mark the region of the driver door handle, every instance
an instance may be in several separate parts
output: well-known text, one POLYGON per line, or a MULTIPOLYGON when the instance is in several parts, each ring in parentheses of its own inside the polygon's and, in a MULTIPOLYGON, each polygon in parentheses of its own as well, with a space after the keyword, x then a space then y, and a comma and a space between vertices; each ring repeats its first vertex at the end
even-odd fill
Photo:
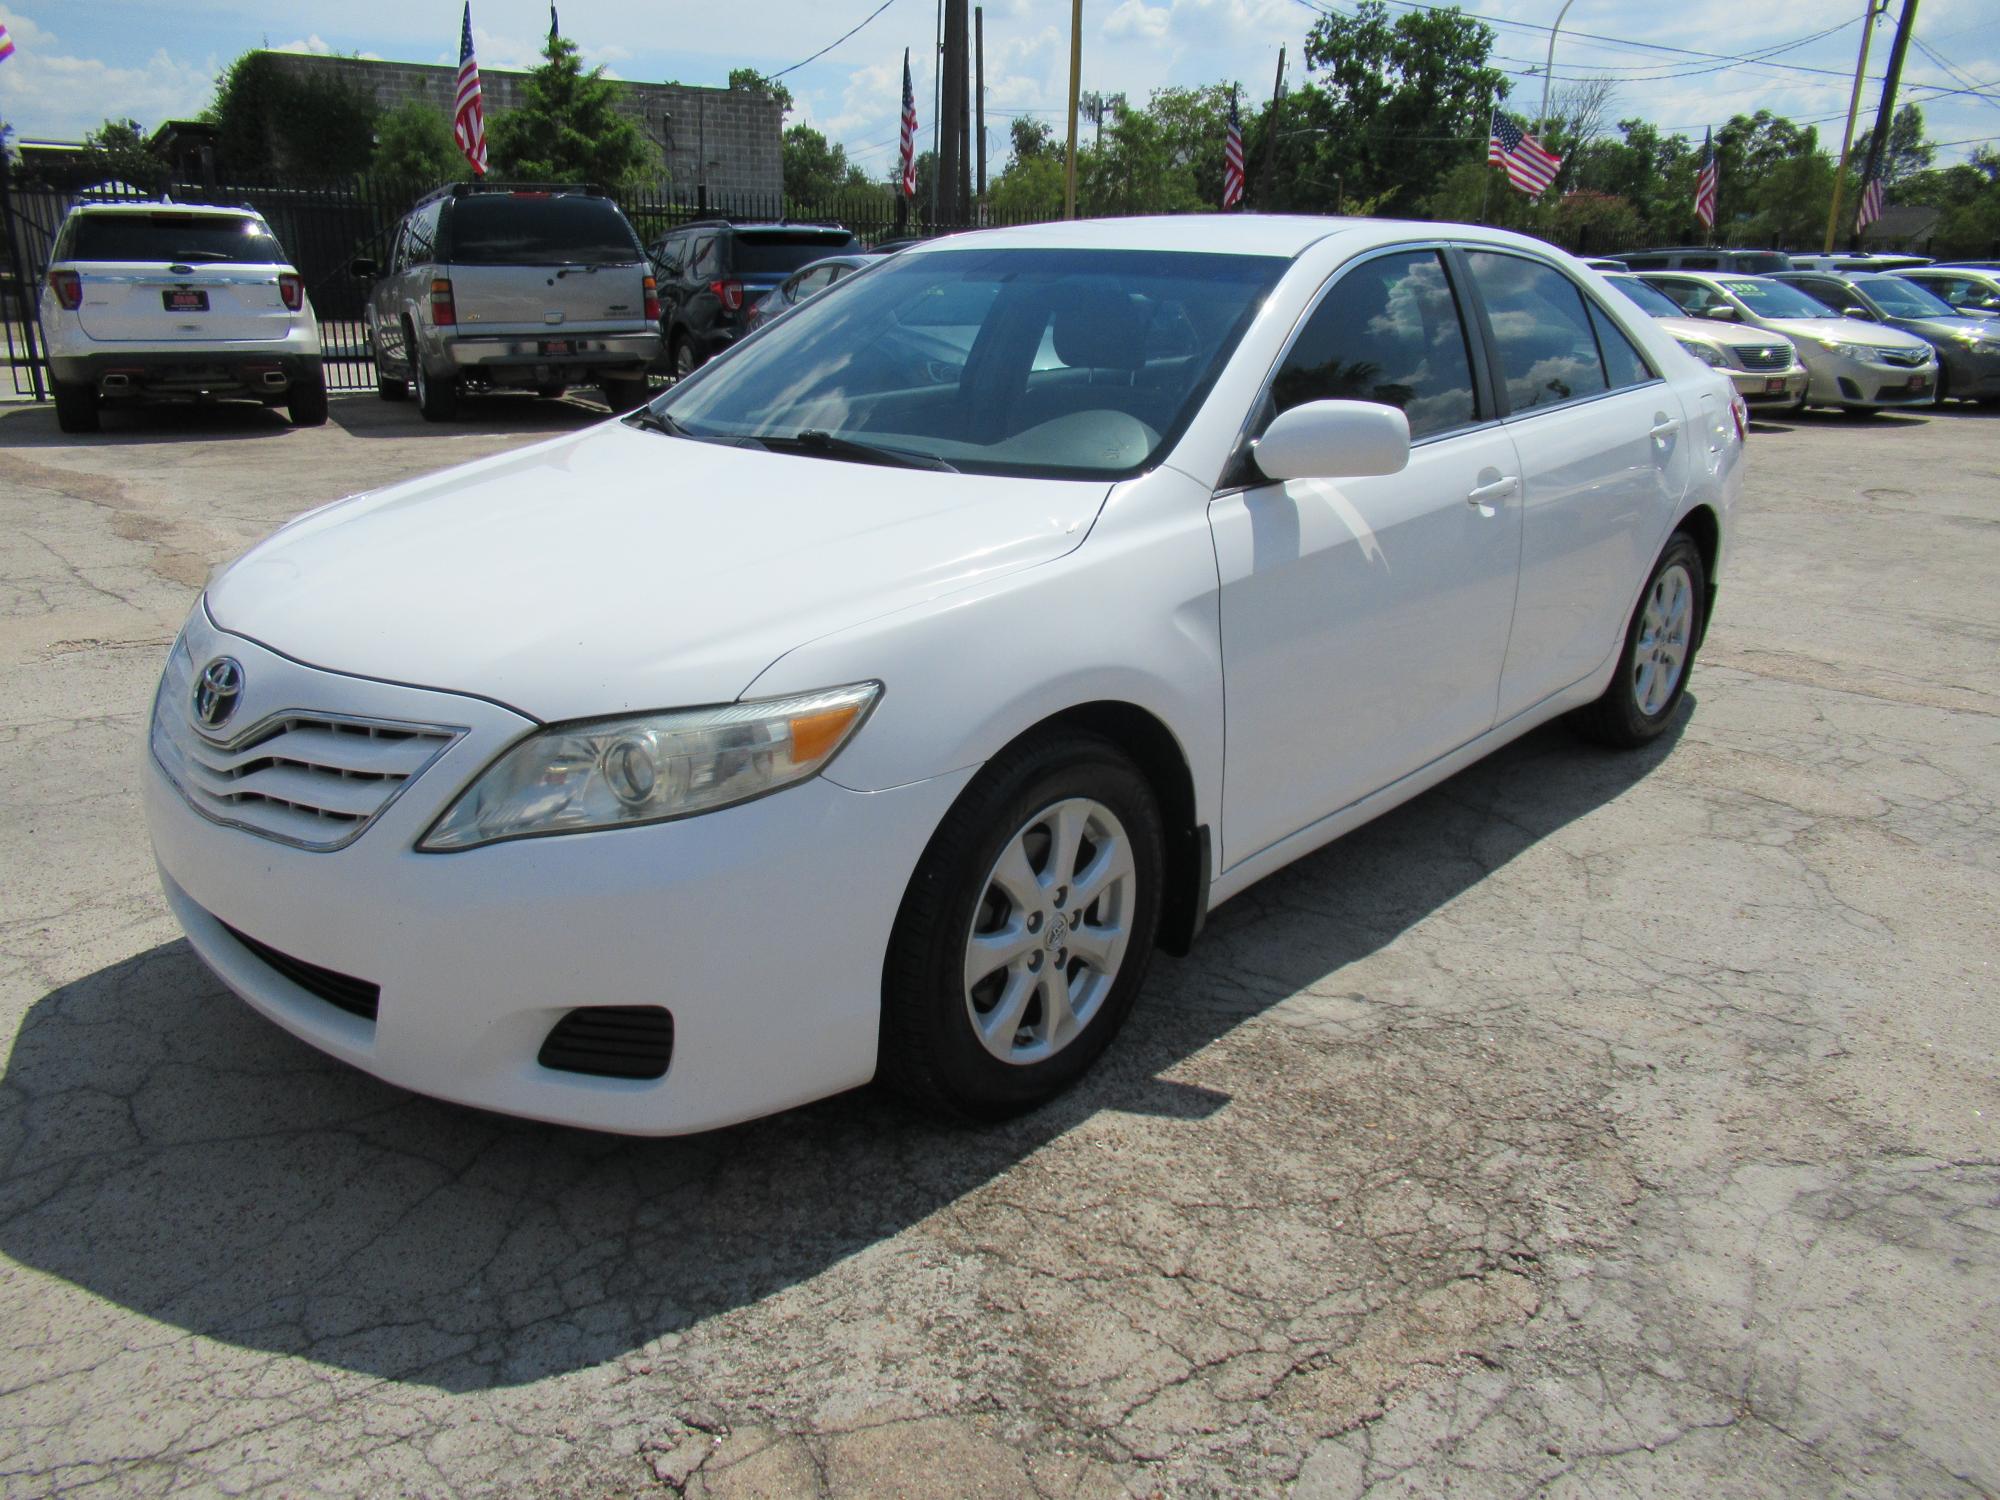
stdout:
POLYGON ((1474 487, 1467 495, 1468 503, 1477 506, 1482 506, 1512 494, 1519 489, 1519 481, 1517 477, 1508 477, 1474 487))
POLYGON ((1678 430, 1681 424, 1678 420, 1661 416, 1650 429, 1649 435, 1656 439, 1662 439, 1670 436, 1678 430))

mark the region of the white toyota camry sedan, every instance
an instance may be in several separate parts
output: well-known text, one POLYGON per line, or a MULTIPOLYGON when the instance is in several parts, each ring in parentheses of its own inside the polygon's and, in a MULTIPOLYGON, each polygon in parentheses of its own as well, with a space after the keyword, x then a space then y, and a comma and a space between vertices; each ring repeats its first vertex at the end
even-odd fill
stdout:
POLYGON ((1729 386, 1577 262, 1537 241, 1478 227, 1377 221, 1229 216, 1057 224, 953 237, 889 258, 787 314, 629 417, 318 509, 286 526, 212 580, 170 652, 149 724, 145 803, 167 898, 197 952, 248 1003, 307 1042, 395 1084, 465 1104, 605 1130, 663 1135, 718 1126, 880 1080, 975 1117, 1028 1108, 1071 1083, 1108 1044, 1140 994, 1152 950, 1186 951, 1210 910, 1247 886, 1558 714, 1612 745, 1644 744, 1676 715, 1713 603, 1742 466, 1744 412, 1729 386))

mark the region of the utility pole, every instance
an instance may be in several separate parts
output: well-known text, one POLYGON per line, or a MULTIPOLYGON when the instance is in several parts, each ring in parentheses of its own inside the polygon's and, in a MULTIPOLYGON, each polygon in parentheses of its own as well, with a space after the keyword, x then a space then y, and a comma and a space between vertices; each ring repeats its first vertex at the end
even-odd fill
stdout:
POLYGON ((983 6, 974 6, 975 63, 975 99, 976 103, 978 204, 983 210, 987 195, 987 144, 984 108, 983 53, 983 6))
POLYGON ((1259 208, 1268 208, 1273 184, 1275 180, 1276 146, 1280 128, 1286 56, 1286 48, 1281 45, 1278 57, 1273 96, 1267 122, 1260 185, 1259 208))
POLYGON ((964 210, 961 191, 964 163, 964 136, 965 76, 962 66, 965 40, 966 0, 944 0, 941 100, 940 107, 942 134, 936 173, 940 180, 940 221, 956 224, 963 222, 964 210))
POLYGON ((1844 193, 1846 174, 1850 159, 1854 129, 1872 38, 1874 21, 1885 8, 1889 0, 1864 0, 1864 15, 1862 19, 1862 37, 1844 130, 1839 166, 1823 246, 1823 254, 1832 254, 1844 193))
POLYGON ((1068 103, 1067 149, 1065 168, 1065 218, 1074 219, 1076 214, 1078 130, 1078 110, 1081 70, 1082 0, 1072 0, 1072 19, 1068 103))
POLYGON ((973 216, 972 203, 973 168, 971 142, 972 113, 971 104, 971 42, 967 0, 950 0, 957 13, 957 45, 952 61, 958 108, 953 124, 957 139, 956 158, 957 172, 954 184, 954 194, 958 220, 962 223, 971 221, 973 216))
MULTIPOLYGON (((1904 0, 1898 22, 1863 176, 1864 184, 1875 179, 1878 173, 1895 107, 1895 100, 1918 0, 1904 0)), ((1861 231, 1857 228, 1853 233, 1850 247, 1859 251, 1861 231)))
POLYGON ((940 164, 943 140, 943 117, 940 103, 944 70, 943 28, 944 24, 944 0, 936 0, 934 25, 933 68, 933 102, 932 113, 934 137, 932 185, 930 195, 930 223, 934 232, 938 220, 940 164))

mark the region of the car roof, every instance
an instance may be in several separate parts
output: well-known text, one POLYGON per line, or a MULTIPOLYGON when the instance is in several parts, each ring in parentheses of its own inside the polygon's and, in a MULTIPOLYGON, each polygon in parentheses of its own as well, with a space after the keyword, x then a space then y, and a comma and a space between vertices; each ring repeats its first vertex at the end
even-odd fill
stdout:
POLYGON ((69 211, 73 214, 106 215, 146 215, 167 212, 179 215, 262 218, 256 210, 245 206, 225 206, 182 203, 158 200, 140 201, 88 202, 75 204, 69 211))
POLYGON ((1545 241, 1499 229, 1455 223, 1294 215, 1232 214, 1182 215, 1058 221, 973 231, 927 240, 900 253, 920 256, 971 247, 1098 249, 1260 255, 1293 259, 1313 245, 1338 236, 1357 250, 1409 242, 1446 239, 1523 250, 1561 260, 1567 253, 1545 241))

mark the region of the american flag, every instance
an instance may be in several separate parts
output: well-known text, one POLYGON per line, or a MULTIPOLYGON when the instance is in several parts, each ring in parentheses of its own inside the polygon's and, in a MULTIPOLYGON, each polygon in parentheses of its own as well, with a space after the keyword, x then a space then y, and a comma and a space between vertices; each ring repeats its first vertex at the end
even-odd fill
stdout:
POLYGON ((1706 228, 1713 229, 1716 221, 1719 180, 1719 168, 1712 141, 1712 130, 1705 135, 1704 151, 1696 182, 1694 206, 1696 216, 1706 228))
POLYGON ((903 72, 900 150, 901 174, 901 190, 905 197, 914 198, 917 190, 916 144, 918 120, 909 61, 909 52, 906 47, 903 72))
POLYGON ((4 23, 0 23, 0 60, 4 60, 13 55, 15 47, 4 23))
POLYGON ((1880 178, 1871 178, 1864 186, 1857 215, 1855 230, 1857 234, 1881 216, 1884 204, 1884 184, 1880 178))
POLYGON ((476 174, 486 175, 488 159, 483 117, 482 89, 473 46, 469 4, 467 0, 463 19, 454 122, 454 138, 476 174))
POLYGON ((1534 136, 1509 117, 1496 112, 1493 116, 1489 140, 1488 163, 1504 167, 1511 185, 1532 197, 1537 197, 1552 184, 1561 166, 1562 158, 1547 151, 1534 136))
POLYGON ((1245 174, 1243 144, 1235 94, 1232 90, 1230 115, 1224 145, 1224 165, 1222 199, 1222 207, 1226 209, 1240 204, 1244 196, 1245 174))

